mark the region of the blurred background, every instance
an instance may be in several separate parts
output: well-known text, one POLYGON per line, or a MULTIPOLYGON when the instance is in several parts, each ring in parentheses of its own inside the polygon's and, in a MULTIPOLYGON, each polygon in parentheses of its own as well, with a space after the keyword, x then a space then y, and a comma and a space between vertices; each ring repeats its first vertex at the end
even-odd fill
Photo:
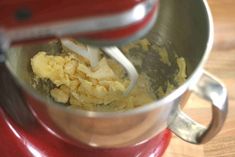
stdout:
MULTIPOLYGON (((228 90, 229 94, 229 113, 224 127, 220 133, 213 140, 208 143, 204 145, 197 146, 189 144, 185 142, 174 136, 164 156, 162 157, 235 157, 235 6, 235 0, 208 0, 212 13, 214 21, 215 34, 213 50, 204 68, 216 76, 223 82, 224 82, 228 90)), ((194 95, 192 95, 189 100, 184 111, 192 115, 192 117, 205 124, 209 123, 210 117, 209 115, 210 111, 210 105, 206 102, 200 99, 194 95)))

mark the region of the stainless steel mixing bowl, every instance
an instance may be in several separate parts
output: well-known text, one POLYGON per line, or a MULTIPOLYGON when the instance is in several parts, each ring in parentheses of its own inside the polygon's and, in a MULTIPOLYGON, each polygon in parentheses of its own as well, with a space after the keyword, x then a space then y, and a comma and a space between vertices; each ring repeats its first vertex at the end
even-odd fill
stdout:
MULTIPOLYGON (((219 132, 224 122, 227 112, 227 91, 223 84, 207 72, 203 71, 203 66, 211 49, 213 40, 213 27, 212 18, 206 0, 162 0, 157 22, 152 32, 148 34, 147 38, 151 38, 155 36, 156 40, 171 42, 177 55, 185 57, 187 65, 187 73, 188 77, 187 81, 165 97, 150 104, 137 108, 123 112, 93 112, 76 109, 72 109, 54 102, 47 96, 41 92, 36 90, 31 86, 32 72, 29 65, 31 57, 40 50, 48 51, 52 53, 57 52, 59 48, 55 41, 48 44, 32 45, 11 48, 6 54, 6 65, 17 81, 23 89, 26 101, 32 112, 41 124, 49 131, 62 139, 78 145, 81 143, 96 147, 122 147, 135 145, 146 141, 167 128, 186 141, 193 143, 203 143, 208 141, 219 132), (197 123, 191 119, 180 110, 180 105, 190 91, 197 94, 212 103, 212 120, 209 126, 205 127, 197 123)), ((149 64, 150 69, 155 67, 149 64)))

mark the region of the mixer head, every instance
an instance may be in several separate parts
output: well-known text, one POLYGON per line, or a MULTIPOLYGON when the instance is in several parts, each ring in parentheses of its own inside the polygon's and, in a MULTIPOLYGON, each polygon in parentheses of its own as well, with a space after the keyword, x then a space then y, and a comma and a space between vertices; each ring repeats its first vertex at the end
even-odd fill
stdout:
POLYGON ((60 1, 50 0, 32 1, 28 0, 22 1, 14 1, 2 0, 0 3, 0 41, 9 42, 12 44, 33 41, 40 39, 45 39, 67 37, 74 37, 84 42, 98 46, 111 46, 125 43, 141 37, 150 30, 155 21, 158 10, 158 0, 127 0, 123 1, 111 0, 102 0, 82 1, 84 0, 60 1))

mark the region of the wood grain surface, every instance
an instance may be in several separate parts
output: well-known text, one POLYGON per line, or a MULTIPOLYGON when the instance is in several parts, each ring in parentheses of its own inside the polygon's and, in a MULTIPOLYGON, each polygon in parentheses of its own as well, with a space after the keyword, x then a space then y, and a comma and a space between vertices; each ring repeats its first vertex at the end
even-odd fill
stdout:
MULTIPOLYGON (((214 20, 215 32, 215 37, 214 46, 206 65, 204 68, 222 80, 225 84, 228 90, 229 94, 229 113, 225 124, 221 132, 212 140, 208 143, 203 145, 193 145, 185 142, 174 136, 166 152, 163 157, 235 157, 235 0, 209 0, 209 5, 211 9, 214 20)), ((197 96, 192 95, 184 111, 191 115, 197 120, 205 124, 209 122, 210 116, 210 105, 196 97, 197 96)))

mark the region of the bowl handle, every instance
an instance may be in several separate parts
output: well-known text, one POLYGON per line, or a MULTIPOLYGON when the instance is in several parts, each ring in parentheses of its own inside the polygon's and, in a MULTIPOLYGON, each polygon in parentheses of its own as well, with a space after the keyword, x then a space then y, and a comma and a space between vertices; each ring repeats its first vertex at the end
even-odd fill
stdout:
POLYGON ((192 89, 191 89, 193 93, 194 93, 206 100, 211 102, 212 106, 212 119, 208 127, 202 125, 191 119, 191 118, 181 111, 180 107, 176 108, 176 113, 173 119, 170 123, 168 127, 170 128, 172 132, 182 139, 188 142, 195 144, 200 144, 205 143, 207 142, 217 134, 221 129, 223 125, 227 115, 228 105, 228 96, 227 91, 225 87, 220 81, 210 74, 208 72, 204 71, 202 76, 196 86, 192 89))

